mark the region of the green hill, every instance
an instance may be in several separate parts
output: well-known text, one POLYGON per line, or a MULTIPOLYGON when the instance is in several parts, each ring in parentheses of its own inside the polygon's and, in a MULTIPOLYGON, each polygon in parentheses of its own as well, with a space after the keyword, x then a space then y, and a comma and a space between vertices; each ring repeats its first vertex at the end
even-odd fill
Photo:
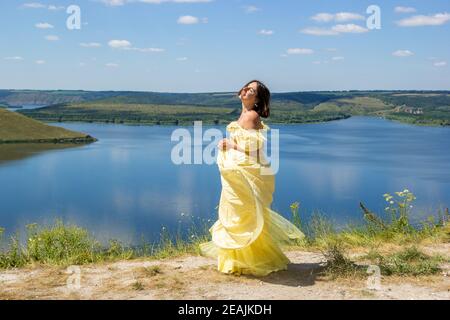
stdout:
MULTIPOLYGON (((74 121, 143 124, 191 124, 196 120, 201 120, 206 124, 225 124, 239 116, 242 106, 235 92, 185 93, 118 91, 47 90, 0 90, 0 105, 13 106, 35 105, 46 107, 31 109, 25 108, 17 112, 40 121, 74 121)), ((387 119, 420 125, 450 125, 450 91, 434 91, 400 90, 384 91, 380 90, 362 91, 342 91, 280 92, 272 94, 271 113, 268 123, 296 123, 319 122, 341 119, 356 115, 364 115, 382 117, 387 119)))
POLYGON ((0 109, 0 143, 44 142, 63 143, 84 143, 96 141, 96 139, 86 134, 48 125, 25 116, 18 113, 2 109, 0 109))

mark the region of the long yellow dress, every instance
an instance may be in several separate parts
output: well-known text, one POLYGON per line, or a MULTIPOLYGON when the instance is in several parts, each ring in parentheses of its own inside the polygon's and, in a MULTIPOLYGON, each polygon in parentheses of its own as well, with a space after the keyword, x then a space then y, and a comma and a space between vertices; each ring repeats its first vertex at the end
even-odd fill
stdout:
POLYGON ((304 234, 294 225, 289 221, 270 208, 275 184, 275 176, 272 169, 266 159, 263 150, 270 128, 262 121, 263 128, 258 130, 248 130, 241 127, 237 121, 233 121, 226 128, 231 139, 247 152, 244 152, 233 149, 219 150, 217 162, 220 171, 222 187, 218 213, 219 218, 209 230, 212 237, 211 241, 200 244, 200 253, 204 256, 216 258, 218 265, 218 271, 225 273, 242 274, 250 274, 258 276, 264 276, 274 271, 287 270, 287 265, 290 261, 281 250, 281 246, 303 238, 304 234))

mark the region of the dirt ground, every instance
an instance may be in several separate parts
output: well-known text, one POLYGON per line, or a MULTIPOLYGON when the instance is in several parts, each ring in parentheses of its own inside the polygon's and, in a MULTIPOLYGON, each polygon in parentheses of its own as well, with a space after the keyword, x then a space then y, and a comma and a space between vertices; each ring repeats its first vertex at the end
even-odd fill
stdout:
MULTIPOLYGON (((37 266, 23 269, 0 271, 0 299, 203 299, 243 299, 405 299, 437 299, 450 300, 450 264, 442 265, 443 272, 437 275, 418 277, 382 277, 376 286, 367 279, 340 279, 332 280, 318 274, 324 263, 324 256, 319 252, 287 251, 286 254, 292 262, 286 270, 273 273, 265 277, 241 276, 223 274, 217 271, 215 260, 199 256, 186 255, 181 257, 158 260, 141 259, 65 268, 37 266)), ((421 248, 428 253, 438 253, 448 257, 450 253, 450 244, 442 244, 421 248)))

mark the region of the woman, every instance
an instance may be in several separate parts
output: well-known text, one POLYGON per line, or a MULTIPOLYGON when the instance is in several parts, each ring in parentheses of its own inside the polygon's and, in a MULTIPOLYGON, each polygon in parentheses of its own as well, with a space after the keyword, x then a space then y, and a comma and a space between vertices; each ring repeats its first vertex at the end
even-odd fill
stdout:
POLYGON ((239 91, 238 95, 242 102, 242 112, 239 119, 230 123, 226 129, 231 137, 220 140, 217 162, 221 176, 222 189, 218 212, 219 218, 209 230, 212 236, 212 241, 200 244, 201 255, 217 258, 218 270, 224 273, 243 274, 250 274, 258 276, 264 276, 274 271, 287 269, 287 265, 290 261, 281 250, 280 245, 304 237, 303 233, 289 221, 274 211, 270 209, 274 187, 274 175, 262 152, 264 144, 267 140, 265 135, 270 128, 259 117, 267 118, 270 114, 270 92, 262 82, 255 80, 249 82, 239 91))

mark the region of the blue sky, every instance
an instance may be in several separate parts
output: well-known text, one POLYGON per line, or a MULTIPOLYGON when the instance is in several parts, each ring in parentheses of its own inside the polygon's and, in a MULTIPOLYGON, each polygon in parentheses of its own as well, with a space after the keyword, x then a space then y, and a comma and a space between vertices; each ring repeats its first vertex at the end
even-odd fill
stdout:
POLYGON ((33 1, 0 1, 0 89, 65 89, 182 92, 234 91, 247 81, 254 78, 264 81, 273 92, 323 90, 410 89, 450 90, 450 2, 446 0, 414 1, 375 1, 286 0, 275 1, 213 0, 131 0, 33 1), (71 5, 78 5, 81 11, 81 29, 70 30, 65 26, 69 15, 65 10, 71 5), (381 29, 368 29, 366 21, 370 15, 365 12, 369 5, 378 5, 381 13, 381 29))

